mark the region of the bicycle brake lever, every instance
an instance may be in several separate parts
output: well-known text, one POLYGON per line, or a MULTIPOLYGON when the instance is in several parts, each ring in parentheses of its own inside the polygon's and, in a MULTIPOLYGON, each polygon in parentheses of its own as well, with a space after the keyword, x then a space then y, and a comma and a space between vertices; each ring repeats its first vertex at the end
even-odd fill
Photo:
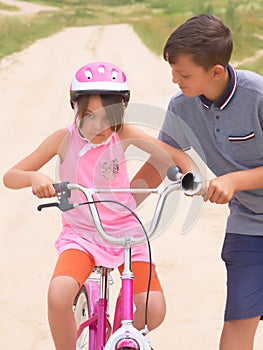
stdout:
POLYGON ((37 210, 40 211, 45 208, 57 206, 56 207, 60 208, 59 207, 59 203, 55 202, 54 203, 50 203, 42 204, 37 207, 37 210))
POLYGON ((62 212, 67 211, 73 209, 75 206, 71 203, 65 198, 62 198, 60 202, 47 203, 39 205, 37 208, 38 211, 42 211, 40 210, 50 207, 58 207, 62 212))
POLYGON ((59 209, 64 212, 65 211, 66 211, 70 210, 76 207, 71 203, 69 202, 67 198, 63 197, 61 197, 59 198, 60 202, 58 204, 59 209))
POLYGON ((62 212, 67 211, 73 209, 75 206, 67 200, 69 199, 71 195, 71 191, 67 188, 68 182, 62 182, 60 183, 53 184, 53 188, 54 187, 57 194, 57 197, 59 202, 49 203, 42 204, 37 207, 38 211, 40 211, 45 208, 50 207, 54 207, 54 206, 58 207, 62 212))

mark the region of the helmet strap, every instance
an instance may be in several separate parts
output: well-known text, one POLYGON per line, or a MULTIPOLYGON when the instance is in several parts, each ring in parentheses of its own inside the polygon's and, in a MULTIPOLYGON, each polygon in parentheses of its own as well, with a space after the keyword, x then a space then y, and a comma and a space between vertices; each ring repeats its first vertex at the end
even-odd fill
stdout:
POLYGON ((78 103, 77 100, 74 104, 74 112, 75 120, 77 117, 79 109, 78 107, 78 103))

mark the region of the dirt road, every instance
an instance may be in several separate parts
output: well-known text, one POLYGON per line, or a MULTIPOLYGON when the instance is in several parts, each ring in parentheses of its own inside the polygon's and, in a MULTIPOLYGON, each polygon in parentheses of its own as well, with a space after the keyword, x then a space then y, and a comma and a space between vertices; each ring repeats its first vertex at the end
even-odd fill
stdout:
MULTIPOLYGON (((69 124, 73 118, 68 99, 69 83, 75 70, 87 62, 96 60, 113 62, 121 67, 128 75, 132 92, 131 106, 138 103, 165 109, 171 95, 177 90, 171 82, 170 70, 168 64, 148 50, 128 25, 123 24, 104 27, 69 28, 49 38, 40 40, 22 52, 7 58, 0 63, 1 130, 0 169, 1 177, 8 168, 31 150, 45 137, 55 129, 69 124)), ((226 208, 207 205, 193 229, 186 235, 179 235, 178 228, 183 222, 184 211, 161 237, 153 243, 154 255, 167 298, 168 311, 164 324, 151 335, 154 349, 207 350, 217 349, 223 314, 225 293, 224 268, 220 255, 226 208)), ((10 191, 1 186, 0 191, 0 221, 1 225, 0 266, 1 286, 0 291, 0 344, 4 350, 40 350, 53 349, 46 316, 46 296, 48 283, 56 257, 53 243, 60 229, 60 221, 58 213, 51 210, 40 214, 35 210, 39 201, 33 197, 29 189, 18 191, 10 191)), ((44 170, 53 176, 55 162, 44 170)), ((262 334, 258 339, 258 350, 262 348, 263 340, 262 334)), ((152 118, 156 118, 153 112, 152 118)))

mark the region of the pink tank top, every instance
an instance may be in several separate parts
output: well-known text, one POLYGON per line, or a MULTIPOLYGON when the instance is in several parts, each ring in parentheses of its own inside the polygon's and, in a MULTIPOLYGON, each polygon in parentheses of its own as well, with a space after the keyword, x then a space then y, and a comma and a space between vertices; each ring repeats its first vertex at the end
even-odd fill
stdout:
MULTIPOLYGON (((112 188, 129 188, 130 184, 127 169, 125 155, 119 139, 118 135, 115 131, 106 142, 100 145, 94 145, 89 143, 81 138, 75 124, 68 128, 70 136, 67 152, 64 161, 59 167, 60 181, 67 181, 80 184, 86 187, 99 189, 112 188)), ((118 246, 114 246, 102 239, 97 232, 94 225, 89 211, 89 207, 85 205, 63 213, 62 215, 63 229, 54 245, 60 253, 67 249, 79 249, 90 254, 94 259, 96 265, 101 265, 113 268, 123 264, 123 247, 118 246)), ((109 203, 105 202, 96 204, 105 231, 110 234, 119 237, 125 235, 140 236, 144 235, 142 228, 134 216, 124 207, 111 202, 109 203)), ((119 201, 132 210, 136 207, 134 199, 132 195, 128 193, 117 194, 111 193, 106 194, 97 194, 95 200, 115 200, 119 201)), ((146 243, 133 246, 132 251, 133 261, 149 261, 148 251, 146 243)), ((72 191, 72 198, 74 203, 83 202, 83 195, 77 191, 72 191)))

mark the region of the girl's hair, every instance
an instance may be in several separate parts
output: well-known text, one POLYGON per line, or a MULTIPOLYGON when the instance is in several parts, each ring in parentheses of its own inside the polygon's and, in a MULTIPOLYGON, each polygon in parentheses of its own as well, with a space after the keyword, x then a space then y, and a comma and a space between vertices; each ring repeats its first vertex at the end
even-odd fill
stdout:
POLYGON ((202 66, 206 71, 215 65, 219 64, 226 68, 231 56, 233 48, 232 34, 230 29, 226 26, 217 18, 211 15, 201 14, 202 15, 195 16, 189 19, 183 24, 178 27, 169 37, 164 47, 163 54, 164 59, 171 64, 176 63, 179 56, 186 55, 190 55, 192 59, 198 66, 202 66))
MULTIPOLYGON (((110 121, 110 127, 112 131, 118 132, 123 127, 124 117, 124 112, 125 108, 123 102, 123 98, 121 95, 113 94, 100 94, 103 106, 105 110, 110 121)), ((89 101, 91 95, 80 95, 77 101, 78 107, 77 115, 81 120, 86 114, 86 112, 89 101)))

